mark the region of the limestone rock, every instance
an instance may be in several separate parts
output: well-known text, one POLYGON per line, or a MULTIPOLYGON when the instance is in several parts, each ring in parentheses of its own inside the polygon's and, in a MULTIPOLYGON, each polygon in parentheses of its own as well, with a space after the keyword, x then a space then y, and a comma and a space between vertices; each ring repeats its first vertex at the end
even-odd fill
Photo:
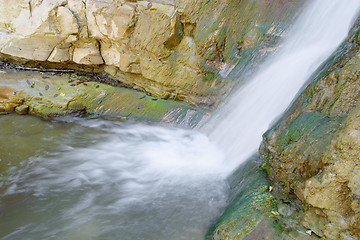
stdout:
POLYGON ((64 39, 62 39, 57 36, 45 36, 40 34, 38 35, 34 35, 30 38, 25 37, 23 38, 8 36, 6 44, 1 48, 1 52, 5 54, 17 57, 22 58, 40 61, 44 61, 48 59, 49 56, 53 50, 56 45, 60 43, 64 39))
POLYGON ((29 106, 25 105, 22 105, 15 108, 16 113, 23 115, 28 113, 29 109, 29 106))
POLYGON ((101 44, 101 54, 104 60, 106 65, 119 67, 120 65, 120 56, 124 51, 123 52, 123 48, 120 44, 108 41, 102 41, 101 44))
POLYGON ((8 0, 1 0, 0 3, 0 26, 4 28, 6 30, 10 32, 14 31, 15 30, 13 24, 14 19, 18 17, 22 11, 26 11, 30 12, 29 7, 29 1, 27 0, 12 0, 10 5, 8 0))
POLYGON ((183 34, 178 14, 173 6, 169 6, 153 3, 150 9, 147 8, 148 2, 140 1, 139 4, 140 13, 131 39, 131 47, 136 51, 145 51, 158 57, 165 57, 170 55, 169 49, 176 47, 181 41, 183 34))
POLYGON ((96 1, 87 1, 86 14, 88 21, 90 36, 93 37, 103 38, 105 37, 116 41, 125 38, 127 29, 133 24, 135 13, 135 9, 133 5, 126 4, 118 4, 111 1, 106 1, 102 2, 96 1))
POLYGON ((100 52, 99 43, 95 40, 89 40, 85 41, 77 42, 77 43, 74 48, 73 55, 73 61, 76 63, 81 64, 92 65, 96 65, 103 64, 104 62, 101 56, 100 52))
POLYGON ((141 73, 139 62, 139 57, 136 55, 130 52, 126 46, 122 45, 112 42, 101 42, 101 54, 106 64, 110 66, 114 66, 119 68, 123 72, 139 74, 141 73))
MULTIPOLYGON (((15 0, 10 4, 4 0, 0 0, 0 54, 7 59, 39 65, 63 68, 86 69, 90 71, 94 67, 105 72, 110 69, 121 81, 142 87, 159 97, 180 99, 193 104, 205 104, 210 106, 216 103, 214 95, 227 92, 231 86, 224 80, 242 56, 239 52, 238 45, 258 51, 260 44, 264 42, 264 29, 271 25, 275 33, 278 26, 285 26, 274 21, 266 11, 280 8, 278 2, 294 2, 290 0, 274 0, 270 5, 264 0, 255 1, 250 10, 248 1, 206 0, 157 0, 153 1, 99 0, 15 0), (140 75, 134 78, 128 78, 128 74, 140 75), (262 41, 253 41, 257 37, 262 41), (135 78, 136 82, 129 82, 135 78), (89 66, 77 66, 76 64, 89 66)), ((286 6, 279 16, 288 15, 295 7, 286 6)), ((275 19, 282 22, 282 18, 275 19)))
POLYGON ((72 60, 72 55, 70 51, 71 47, 72 49, 72 44, 78 40, 78 39, 75 35, 71 35, 61 43, 59 45, 55 46, 53 50, 47 60, 51 62, 67 62, 71 60, 72 60))
POLYGON ((79 27, 77 21, 77 20, 70 10, 68 8, 64 7, 58 7, 56 13, 56 19, 58 24, 58 28, 60 33, 60 35, 68 35, 75 34, 79 32, 79 27))
POLYGON ((69 47, 65 45, 66 46, 57 46, 55 47, 50 55, 47 60, 51 62, 65 62, 70 61, 70 56, 69 47))
MULTIPOLYGON (((13 24, 16 34, 23 36, 30 36, 36 33, 43 33, 41 34, 48 33, 53 34, 57 33, 58 29, 48 20, 56 16, 53 10, 67 2, 63 0, 45 0, 32 7, 28 9, 21 12, 18 17, 13 20, 13 24)), ((65 17, 63 13, 60 17, 65 17)))

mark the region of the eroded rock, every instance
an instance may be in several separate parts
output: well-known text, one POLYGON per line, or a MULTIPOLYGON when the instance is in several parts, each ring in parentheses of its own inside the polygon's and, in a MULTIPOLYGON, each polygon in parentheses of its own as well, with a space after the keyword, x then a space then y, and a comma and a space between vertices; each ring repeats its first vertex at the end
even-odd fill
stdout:
MULTIPOLYGON (((215 96, 227 91, 225 83, 221 83, 242 57, 238 49, 254 49, 264 42, 258 26, 267 23, 274 24, 271 14, 264 14, 266 9, 263 5, 270 7, 277 5, 278 0, 268 6, 264 0, 256 1, 256 6, 249 11, 248 4, 254 4, 247 1, 206 1, 202 0, 192 1, 183 0, 175 1, 133 1, 87 0, 83 1, 71 0, 33 0, 29 1, 17 0, 10 4, 4 0, 0 0, 0 8, 2 12, 0 19, 0 54, 7 58, 21 62, 34 61, 46 67, 50 61, 52 66, 67 67, 82 68, 88 70, 95 68, 113 73, 120 81, 140 86, 158 97, 182 100, 192 104, 213 106, 218 100, 215 96), (128 78, 129 74, 142 75, 135 78, 128 78)), ((294 6, 283 4, 285 11, 294 11, 294 6)), ((274 33, 280 24, 268 25, 274 33)))
POLYGON ((73 59, 72 59, 75 63, 89 65, 99 65, 104 63, 103 59, 100 53, 100 47, 98 42, 94 39, 90 39, 88 40, 80 41, 75 44, 74 46, 73 55, 73 59))

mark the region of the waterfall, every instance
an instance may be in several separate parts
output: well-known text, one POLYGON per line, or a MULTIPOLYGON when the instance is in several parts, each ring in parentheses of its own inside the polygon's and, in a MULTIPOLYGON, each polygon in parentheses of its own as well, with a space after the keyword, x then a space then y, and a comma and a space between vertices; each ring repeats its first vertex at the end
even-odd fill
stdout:
POLYGON ((0 176, 0 239, 114 239, 131 240, 136 239, 159 240, 198 240, 203 239, 210 225, 222 212, 227 203, 229 189, 227 177, 232 170, 256 151, 261 140, 261 136, 276 118, 284 111, 310 76, 345 38, 360 7, 360 0, 317 0, 309 2, 277 54, 267 60, 256 75, 241 87, 207 125, 203 130, 212 129, 207 135, 188 129, 173 128, 142 123, 104 121, 100 119, 67 117, 46 121, 31 116, 5 115, 0 118, 0 162, 10 170, 0 176))
POLYGON ((225 153, 230 168, 234 168, 243 162, 256 151, 261 141, 261 136, 278 116, 285 111, 289 104, 314 71, 330 56, 346 37, 359 10, 360 0, 318 0, 316 1, 309 1, 305 7, 304 11, 294 24, 288 38, 279 52, 267 60, 251 80, 241 87, 215 116, 204 129, 213 129, 210 133, 210 138, 216 142, 225 153))

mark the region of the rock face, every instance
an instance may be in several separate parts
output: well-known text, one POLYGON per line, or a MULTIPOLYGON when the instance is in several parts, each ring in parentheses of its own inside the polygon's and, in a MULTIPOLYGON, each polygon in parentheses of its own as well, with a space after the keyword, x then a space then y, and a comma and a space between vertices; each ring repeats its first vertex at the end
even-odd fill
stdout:
POLYGON ((262 0, 255 1, 249 0, 240 1, 214 0, 139 1, 85 0, 15 0, 11 2, 0 0, 0 53, 3 57, 23 63, 50 64, 59 68, 70 68, 76 65, 102 69, 121 81, 141 87, 159 97, 182 100, 192 104, 210 106, 217 102, 216 95, 227 91, 225 78, 232 68, 256 50, 271 46, 283 29, 283 22, 294 12, 301 1, 283 0, 268 1, 262 0))
POLYGON ((360 25, 358 21, 348 40, 337 54, 319 74, 315 81, 308 86, 285 116, 270 130, 265 134, 261 151, 267 164, 266 169, 269 173, 270 179, 283 187, 286 191, 297 196, 303 202, 304 212, 302 224, 318 236, 327 239, 360 239, 360 233, 360 104, 360 48, 359 41, 360 25))

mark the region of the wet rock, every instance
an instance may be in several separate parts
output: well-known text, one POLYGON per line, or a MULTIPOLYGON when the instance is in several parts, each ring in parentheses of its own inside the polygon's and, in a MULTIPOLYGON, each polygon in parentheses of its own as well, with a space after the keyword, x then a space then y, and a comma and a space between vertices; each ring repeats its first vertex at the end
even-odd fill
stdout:
POLYGON ((136 91, 130 88, 125 88, 99 83, 101 78, 97 78, 92 81, 86 82, 84 77, 77 76, 82 84, 76 85, 68 83, 70 79, 75 80, 77 77, 69 73, 58 75, 53 75, 50 79, 43 79, 43 74, 36 72, 15 72, 12 70, 4 70, 0 72, 0 112, 6 113, 16 111, 25 114, 26 110, 31 114, 35 114, 43 117, 50 118, 77 112, 92 114, 105 117, 108 116, 116 118, 138 119, 150 121, 183 122, 186 117, 186 121, 196 125, 206 113, 204 110, 193 108, 188 105, 174 101, 159 99, 153 102, 152 98, 141 98, 145 95, 143 91, 136 91), (35 87, 31 88, 25 81, 29 79, 30 84, 36 82, 35 87), (40 90, 43 96, 38 95, 40 90), (18 89, 11 88, 15 85, 18 89), (171 114, 171 119, 166 117, 171 114), (16 91, 16 95, 12 94, 16 91), (178 108, 182 105, 181 109, 178 108))
POLYGON ((267 170, 271 179, 275 182, 283 186, 286 192, 292 192, 304 203, 304 213, 301 223, 319 236, 326 239, 360 239, 359 223, 360 213, 359 193, 360 167, 360 136, 359 132, 360 124, 358 120, 360 116, 360 95, 358 91, 360 80, 360 62, 359 53, 360 45, 355 41, 360 25, 358 20, 347 41, 343 45, 343 53, 347 51, 346 56, 337 56, 336 61, 330 62, 298 98, 292 107, 278 123, 269 131, 265 134, 261 150, 267 162, 267 170))
POLYGON ((23 115, 27 114, 29 110, 29 106, 25 105, 22 105, 15 108, 15 110, 16 113, 23 115))
POLYGON ((9 102, 6 102, 4 108, 5 112, 9 113, 14 112, 16 107, 17 107, 17 104, 9 102))

